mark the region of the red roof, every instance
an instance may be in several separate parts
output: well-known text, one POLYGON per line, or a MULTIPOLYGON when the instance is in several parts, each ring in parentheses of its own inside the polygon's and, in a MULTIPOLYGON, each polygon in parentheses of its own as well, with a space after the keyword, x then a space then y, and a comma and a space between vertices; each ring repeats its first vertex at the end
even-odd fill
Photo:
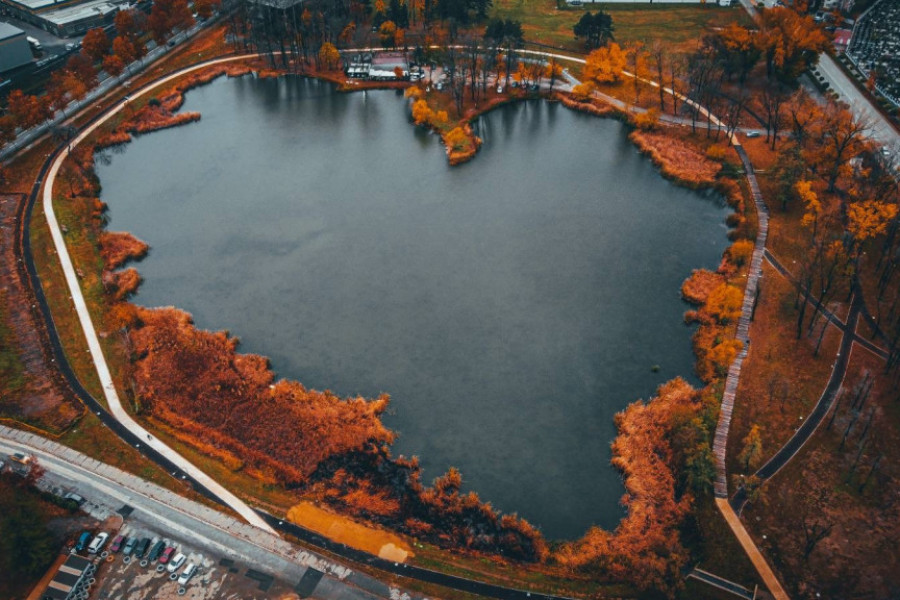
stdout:
POLYGON ((837 46, 847 46, 851 40, 852 30, 846 29, 837 29, 834 33, 834 44, 837 46))

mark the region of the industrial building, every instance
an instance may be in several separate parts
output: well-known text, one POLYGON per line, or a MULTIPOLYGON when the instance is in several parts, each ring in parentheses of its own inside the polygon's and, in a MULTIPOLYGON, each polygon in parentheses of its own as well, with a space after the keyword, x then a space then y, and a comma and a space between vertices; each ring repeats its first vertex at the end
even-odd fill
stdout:
POLYGON ((0 22, 0 72, 6 72, 29 63, 33 58, 31 50, 24 31, 8 23, 0 22))
MULTIPOLYGON (((111 0, 0 0, 0 9, 4 13, 48 31, 59 37, 67 37, 84 34, 89 29, 111 23, 115 14, 120 8, 119 3, 111 0)), ((123 2, 123 7, 128 2, 123 2)))

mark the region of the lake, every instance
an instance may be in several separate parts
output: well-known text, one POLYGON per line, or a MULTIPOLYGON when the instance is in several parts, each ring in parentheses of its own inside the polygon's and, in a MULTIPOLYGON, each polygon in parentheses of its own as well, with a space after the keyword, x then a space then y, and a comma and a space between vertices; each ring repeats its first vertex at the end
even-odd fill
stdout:
POLYGON ((419 455, 428 481, 454 465, 462 471, 465 485, 505 512, 519 512, 551 538, 577 538, 593 523, 613 529, 623 514, 621 477, 609 464, 614 415, 633 400, 650 397, 658 385, 678 375, 693 379, 692 329, 684 324, 680 285, 695 267, 715 269, 727 244, 725 219, 729 211, 717 196, 676 187, 630 144, 623 123, 572 112, 558 104, 534 101, 505 106, 481 118, 475 126, 485 143, 473 162, 450 168, 439 138, 410 124, 408 103, 393 90, 340 94, 325 82, 294 77, 266 80, 222 79, 187 93, 184 110, 202 112, 201 122, 141 136, 97 166, 113 229, 130 231, 151 245, 151 254, 138 266, 145 280, 135 300, 145 306, 174 305, 192 313, 199 328, 228 330, 242 340, 241 350, 269 356, 278 375, 343 395, 390 393, 393 402, 384 422, 400 434, 393 454, 419 455))

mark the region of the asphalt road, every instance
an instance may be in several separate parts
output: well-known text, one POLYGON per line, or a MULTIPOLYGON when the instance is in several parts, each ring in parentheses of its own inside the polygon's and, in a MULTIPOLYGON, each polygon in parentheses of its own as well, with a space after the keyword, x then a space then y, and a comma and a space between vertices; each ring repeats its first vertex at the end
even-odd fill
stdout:
POLYGON ((838 93, 841 99, 848 104, 858 119, 871 121, 872 129, 870 136, 884 145, 900 149, 900 135, 876 109, 843 71, 839 67, 829 55, 823 53, 819 59, 818 70, 826 79, 834 91, 838 93))
MULTIPOLYGON (((113 467, 98 462, 69 448, 34 435, 0 426, 0 452, 6 454, 23 451, 35 456, 47 473, 44 478, 47 484, 75 491, 89 500, 85 506, 94 517, 104 519, 127 505, 135 510, 125 520, 138 529, 149 529, 163 537, 174 538, 189 542, 191 552, 200 550, 234 560, 295 586, 310 568, 326 574, 315 587, 315 597, 327 600, 372 600, 376 598, 391 598, 393 588, 351 568, 286 542, 276 535, 248 525, 238 519, 181 497, 170 491, 113 467)), ((410 600, 421 600, 418 596, 404 592, 410 600)))

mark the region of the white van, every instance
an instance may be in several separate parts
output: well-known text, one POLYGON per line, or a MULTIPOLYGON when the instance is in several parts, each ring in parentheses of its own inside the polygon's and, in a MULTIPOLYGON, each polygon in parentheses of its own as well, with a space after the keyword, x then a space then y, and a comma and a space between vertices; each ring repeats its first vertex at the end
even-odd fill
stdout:
POLYGON ((194 563, 189 563, 185 569, 182 573, 178 578, 177 582, 180 586, 186 584, 195 573, 197 569, 197 565, 194 563))
POLYGON ((101 532, 95 537, 88 547, 88 552, 91 554, 97 554, 102 548, 105 544, 109 536, 109 534, 105 532, 101 532))

